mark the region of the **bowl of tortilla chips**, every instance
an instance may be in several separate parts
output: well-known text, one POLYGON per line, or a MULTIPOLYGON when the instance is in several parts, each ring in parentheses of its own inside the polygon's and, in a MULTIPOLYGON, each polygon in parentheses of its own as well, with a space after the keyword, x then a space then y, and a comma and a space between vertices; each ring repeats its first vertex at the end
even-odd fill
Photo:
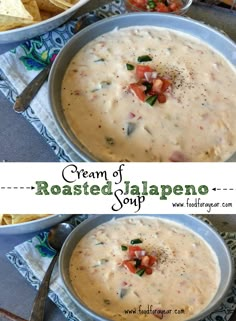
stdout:
POLYGON ((0 0, 0 44, 5 44, 17 42, 22 42, 26 40, 43 34, 59 26, 65 22, 82 6, 89 0, 0 0))
POLYGON ((23 234, 35 232, 42 230, 47 229, 54 225, 55 225, 65 220, 71 216, 70 214, 0 214, 0 235, 6 235, 23 234))

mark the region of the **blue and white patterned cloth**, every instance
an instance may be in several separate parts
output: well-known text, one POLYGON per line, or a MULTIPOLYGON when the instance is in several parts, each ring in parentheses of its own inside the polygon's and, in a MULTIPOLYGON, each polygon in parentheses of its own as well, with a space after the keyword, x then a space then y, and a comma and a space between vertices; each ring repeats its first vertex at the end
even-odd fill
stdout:
MULTIPOLYGON (((55 253, 55 251, 48 246, 47 237, 47 232, 42 232, 34 238, 15 247, 7 256, 10 261, 17 269, 30 283, 30 284, 38 289, 39 285, 50 262, 55 253)), ((91 317, 86 316, 71 300, 64 289, 58 274, 58 269, 56 267, 52 276, 49 295, 50 299, 55 303, 69 321, 94 321, 91 317)), ((218 310, 212 313, 202 321, 228 321, 236 306, 236 278, 231 290, 227 297, 218 309, 218 310)), ((227 243, 235 261, 236 255, 236 233, 221 233, 221 235, 227 243)), ((75 226, 87 218, 87 215, 76 215, 72 219, 75 226)), ((206 223, 211 224, 208 220, 202 218, 206 223)))
MULTIPOLYGON (((68 41, 74 35, 73 30, 76 21, 71 21, 56 29, 43 35, 27 41, 15 49, 8 52, 0 56, 0 89, 3 93, 12 103, 15 101, 17 94, 21 93, 26 86, 50 61, 68 41)), ((47 81, 42 87, 28 109, 22 114, 46 140, 55 152, 60 161, 79 161, 79 158, 63 138, 56 127, 55 123, 50 111, 48 98, 48 85, 47 81)), ((112 15, 124 13, 125 11, 122 5, 122 0, 116 0, 109 4, 91 12, 102 18, 108 17, 112 15)))

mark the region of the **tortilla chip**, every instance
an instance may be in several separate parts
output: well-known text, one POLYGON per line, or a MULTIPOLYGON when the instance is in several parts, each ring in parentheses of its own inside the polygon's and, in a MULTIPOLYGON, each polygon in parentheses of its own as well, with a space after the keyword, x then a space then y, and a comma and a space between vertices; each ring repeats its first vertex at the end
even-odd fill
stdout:
POLYGON ((51 3, 49 0, 36 0, 38 6, 40 10, 41 10, 52 13, 57 14, 61 13, 62 12, 64 11, 60 8, 51 3))
POLYGON ((46 11, 40 10, 41 19, 42 21, 45 20, 49 19, 55 15, 55 12, 54 14, 50 12, 46 11))
POLYGON ((34 21, 41 21, 41 17, 38 5, 37 4, 36 0, 22 0, 23 4, 26 9, 31 15, 32 16, 34 21))
POLYGON ((21 214, 13 214, 11 215, 12 219, 12 224, 17 224, 30 221, 40 219, 38 218, 42 218, 48 216, 48 214, 29 214, 25 215, 21 214))
POLYGON ((31 221, 36 220, 49 216, 53 215, 51 214, 0 214, 0 220, 1 218, 0 225, 9 225, 22 223, 31 221))
POLYGON ((35 22, 31 20, 22 19, 15 17, 8 16, 6 15, 1 15, 0 13, 0 31, 4 31, 12 29, 19 27, 21 27, 33 24, 35 22))
POLYGON ((12 220, 11 215, 3 214, 2 219, 2 225, 7 225, 12 224, 12 220))
POLYGON ((51 3, 60 8, 64 10, 64 11, 68 9, 68 6, 64 5, 64 4, 59 2, 56 0, 50 0, 51 3))
POLYGON ((67 8, 69 8, 73 6, 73 5, 70 0, 50 0, 51 2, 53 1, 55 5, 61 6, 59 5, 61 5, 67 8))
POLYGON ((0 15, 5 15, 13 17, 17 17, 22 19, 33 20, 33 18, 29 12, 26 9, 21 1, 22 0, 1 0, 0 3, 0 15))

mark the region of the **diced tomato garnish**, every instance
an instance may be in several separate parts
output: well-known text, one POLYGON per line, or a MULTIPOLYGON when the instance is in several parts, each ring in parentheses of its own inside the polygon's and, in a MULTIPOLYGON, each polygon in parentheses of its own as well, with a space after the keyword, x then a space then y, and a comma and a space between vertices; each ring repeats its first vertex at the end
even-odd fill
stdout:
POLYGON ((150 90, 149 92, 148 90, 148 95, 153 96, 158 94, 154 91, 150 90))
POLYGON ((174 11, 178 10, 178 5, 175 3, 171 3, 169 6, 170 11, 174 11))
POLYGON ((146 267, 145 269, 145 273, 149 275, 153 274, 151 273, 153 272, 151 267, 146 267))
POLYGON ((134 265, 134 262, 129 260, 124 260, 126 261, 123 261, 122 265, 126 267, 131 273, 135 273, 136 271, 136 269, 134 265))
POLYGON ((177 0, 176 1, 172 0, 172 3, 169 4, 169 7, 170 11, 176 11, 180 10, 183 6, 183 3, 181 1, 177 1, 177 0))
POLYGON ((163 3, 162 2, 158 2, 156 5, 156 11, 161 12, 169 12, 169 8, 163 3))
POLYGON ((136 251, 142 251, 142 248, 139 246, 129 246, 129 257, 131 258, 135 258, 136 257, 135 252, 136 251))
POLYGON ((165 95, 166 94, 160 93, 157 98, 159 103, 165 103, 167 99, 165 95))
POLYGON ((145 267, 149 266, 149 256, 145 255, 146 256, 142 257, 141 261, 141 265, 145 266, 145 267))
POLYGON ((127 2, 127 6, 133 11, 138 11, 141 9, 144 11, 157 11, 162 12, 177 11, 183 7, 183 4, 181 0, 172 0, 170 1, 172 2, 167 5, 165 5, 164 0, 158 0, 160 1, 154 0, 155 5, 156 4, 155 8, 151 9, 150 8, 148 5, 148 1, 146 0, 130 0, 127 2))
POLYGON ((132 5, 145 10, 146 6, 146 0, 130 0, 131 5, 132 5))
POLYGON ((155 265, 153 264, 157 261, 156 257, 150 255, 149 258, 149 266, 155 265))
POLYGON ((144 86, 141 86, 135 83, 133 83, 129 85, 129 89, 134 92, 134 93, 141 101, 145 101, 146 97, 146 96, 142 88, 144 86))
POLYGON ((157 260, 156 256, 146 254, 146 251, 142 249, 139 245, 130 245, 128 248, 129 259, 123 261, 123 262, 119 264, 123 266, 127 269, 132 273, 137 273, 137 271, 142 270, 148 275, 152 274, 154 272, 153 271, 152 267, 157 260))
POLYGON ((135 252, 136 251, 142 251, 142 248, 140 246, 136 245, 130 245, 129 247, 129 251, 135 252))
POLYGON ((163 84, 161 90, 163 92, 165 92, 171 85, 171 81, 167 79, 163 78, 162 77, 163 84))
POLYGON ((136 68, 136 78, 139 80, 145 79, 145 75, 143 75, 147 72, 151 72, 155 71, 149 66, 145 65, 137 65, 136 68))

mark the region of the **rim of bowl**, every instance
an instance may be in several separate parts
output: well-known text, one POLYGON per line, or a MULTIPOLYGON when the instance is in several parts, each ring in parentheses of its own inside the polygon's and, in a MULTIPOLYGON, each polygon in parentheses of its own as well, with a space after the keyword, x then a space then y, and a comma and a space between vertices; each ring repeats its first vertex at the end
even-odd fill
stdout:
MULTIPOLYGON (((90 0, 83 0, 83 2, 82 6, 81 6, 81 2, 79 1, 71 7, 64 11, 48 19, 44 20, 40 22, 25 26, 16 28, 14 29, 2 31, 0 33, 0 38, 1 40, 1 35, 5 35, 3 36, 9 35, 9 37, 13 34, 19 31, 27 31, 33 28, 33 27, 37 28, 38 26, 42 26, 57 19, 67 15, 68 14, 72 13, 76 10, 83 6, 84 5, 89 1, 92 1, 90 0)), ((69 20, 69 17, 68 18, 69 20)))
MULTIPOLYGON (((193 19, 179 15, 166 13, 167 14, 148 12, 133 12, 120 15, 116 15, 103 19, 88 26, 72 37, 60 51, 57 56, 53 64, 48 77, 49 89, 49 99, 50 107, 57 129, 78 157, 84 161, 95 162, 100 161, 99 158, 92 154, 86 147, 82 145, 78 137, 74 135, 71 129, 67 130, 64 125, 58 111, 63 106, 57 106, 54 97, 55 92, 54 87, 57 77, 58 70, 60 70, 61 64, 66 57, 66 53, 68 49, 75 46, 79 39, 84 37, 84 35, 91 33, 92 30, 110 22, 114 22, 113 29, 100 34, 101 35, 116 28, 136 27, 132 19, 132 24, 128 26, 120 26, 118 21, 124 19, 129 20, 129 18, 141 20, 145 16, 157 19, 166 19, 166 21, 173 20, 185 22, 198 27, 204 30, 208 30, 227 43, 236 48, 236 45, 234 41, 226 35, 220 32, 214 28, 208 25, 193 19)), ((207 42, 207 40, 197 37, 197 35, 191 35, 199 39, 211 47, 211 43, 207 42)), ((221 54, 228 61, 229 59, 224 56, 218 48, 210 47, 221 54)), ((151 23, 150 26, 158 27, 162 27, 151 23)), ((231 159, 236 154, 234 153, 228 158, 231 159)), ((184 33, 183 29, 182 31, 176 30, 184 33)), ((68 65, 73 57, 72 57, 67 65, 68 65)), ((171 30, 175 30, 172 27, 171 30)), ((137 26, 142 26, 138 24, 137 26)), ((234 66, 232 62, 230 63, 234 66)), ((64 71, 65 74, 66 69, 64 71)))
MULTIPOLYGON (((78 230, 84 229, 88 226, 94 221, 100 217, 105 216, 111 218, 103 222, 91 227, 88 231, 84 233, 80 239, 94 228, 104 223, 109 221, 113 218, 130 217, 137 216, 142 217, 148 216, 150 217, 154 215, 150 214, 137 214, 132 215, 128 214, 106 214, 93 217, 87 219, 78 225, 67 238, 63 246, 59 256, 59 275, 63 283, 63 285, 67 293, 72 300, 83 312, 91 317, 96 319, 96 321, 112 321, 112 319, 109 319, 104 316, 98 314, 89 308, 76 294, 70 282, 65 275, 65 255, 67 251, 68 246, 73 239, 78 230)), ((235 270, 232 256, 228 247, 224 240, 218 232, 211 226, 198 217, 187 214, 156 214, 158 218, 162 218, 171 221, 170 216, 178 216, 183 218, 187 218, 191 220, 196 221, 205 228, 209 230, 212 235, 217 238, 222 247, 223 247, 228 260, 229 266, 229 273, 227 276, 227 281, 224 286, 224 288, 217 301, 211 306, 212 303, 216 297, 217 293, 215 295, 205 308, 196 315, 185 321, 198 321, 207 316, 215 310, 222 302, 227 295, 232 285, 235 270)), ((208 242, 197 232, 190 228, 184 224, 178 221, 177 223, 192 231, 205 241, 214 253, 216 256, 216 253, 208 242)), ((79 241, 76 241, 74 246, 71 252, 72 252, 79 241)), ((220 278, 221 281, 221 275, 220 278)))

